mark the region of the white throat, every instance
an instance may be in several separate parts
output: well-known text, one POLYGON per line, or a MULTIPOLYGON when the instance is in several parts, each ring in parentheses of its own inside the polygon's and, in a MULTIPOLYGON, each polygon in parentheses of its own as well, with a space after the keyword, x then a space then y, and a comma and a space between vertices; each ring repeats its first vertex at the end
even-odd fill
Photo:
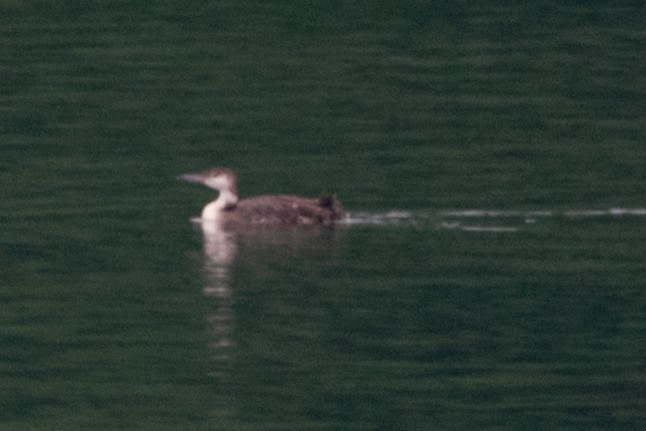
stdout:
POLYGON ((226 189, 221 191, 217 199, 205 206, 202 212, 202 220, 217 220, 221 212, 225 210, 229 210, 234 208, 238 201, 238 196, 233 193, 230 190, 226 189))

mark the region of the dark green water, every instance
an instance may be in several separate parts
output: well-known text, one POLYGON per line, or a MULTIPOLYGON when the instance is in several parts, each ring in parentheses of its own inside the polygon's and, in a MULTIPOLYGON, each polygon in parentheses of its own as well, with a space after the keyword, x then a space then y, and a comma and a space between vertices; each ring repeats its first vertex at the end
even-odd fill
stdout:
POLYGON ((646 36, 643 7, 636 2, 477 2, 318 2, 78 1, 0 1, 0 430, 466 430, 640 430, 646 428, 646 264, 646 150, 646 36), (206 237, 191 220, 213 194, 175 179, 176 175, 217 165, 237 169, 246 195, 276 192, 310 195, 336 191, 353 215, 349 223, 331 229, 301 229, 206 237))

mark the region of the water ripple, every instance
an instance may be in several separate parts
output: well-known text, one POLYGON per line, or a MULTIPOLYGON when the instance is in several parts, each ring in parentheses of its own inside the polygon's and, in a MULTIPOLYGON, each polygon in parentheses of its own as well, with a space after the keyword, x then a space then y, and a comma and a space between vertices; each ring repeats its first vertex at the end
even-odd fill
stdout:
POLYGON ((611 208, 607 209, 576 209, 554 210, 543 209, 533 210, 474 209, 460 210, 430 210, 422 211, 394 210, 386 212, 352 212, 340 225, 406 226, 425 227, 472 232, 510 233, 517 232, 526 226, 536 224, 543 220, 550 219, 574 220, 582 218, 589 219, 593 218, 646 217, 646 208, 611 208))

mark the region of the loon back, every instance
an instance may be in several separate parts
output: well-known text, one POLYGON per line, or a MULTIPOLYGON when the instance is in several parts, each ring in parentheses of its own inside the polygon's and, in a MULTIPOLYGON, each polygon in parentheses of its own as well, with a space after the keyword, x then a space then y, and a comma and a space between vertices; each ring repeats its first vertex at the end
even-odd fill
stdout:
POLYGON ((222 212, 223 221, 230 224, 248 223, 253 224, 282 224, 287 225, 310 224, 330 224, 345 217, 346 213, 341 204, 335 196, 327 196, 316 199, 312 199, 289 195, 266 195, 241 200, 233 207, 222 212))

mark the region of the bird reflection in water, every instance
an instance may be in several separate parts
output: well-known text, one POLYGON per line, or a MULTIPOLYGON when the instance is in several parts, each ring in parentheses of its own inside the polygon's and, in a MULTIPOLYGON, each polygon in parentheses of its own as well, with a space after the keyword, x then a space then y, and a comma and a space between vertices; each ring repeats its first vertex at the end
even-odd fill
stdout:
POLYGON ((307 259, 319 263, 333 256, 340 237, 344 229, 341 225, 331 226, 314 225, 298 226, 246 226, 245 228, 227 229, 218 223, 208 221, 196 220, 202 231, 204 259, 204 295, 213 299, 214 305, 208 319, 211 332, 214 364, 216 369, 212 370, 212 375, 222 377, 231 364, 236 346, 234 330, 235 314, 235 280, 233 276, 234 268, 238 268, 251 279, 262 280, 266 277, 268 271, 289 268, 290 263, 297 259, 307 259))
POLYGON ((221 230, 211 223, 200 223, 203 232, 204 268, 205 284, 203 289, 205 296, 213 299, 215 303, 213 313, 209 315, 209 325, 212 331, 213 346, 216 350, 216 359, 226 360, 229 354, 227 351, 232 345, 233 306, 234 300, 231 279, 232 266, 237 254, 237 239, 235 233, 221 230))

